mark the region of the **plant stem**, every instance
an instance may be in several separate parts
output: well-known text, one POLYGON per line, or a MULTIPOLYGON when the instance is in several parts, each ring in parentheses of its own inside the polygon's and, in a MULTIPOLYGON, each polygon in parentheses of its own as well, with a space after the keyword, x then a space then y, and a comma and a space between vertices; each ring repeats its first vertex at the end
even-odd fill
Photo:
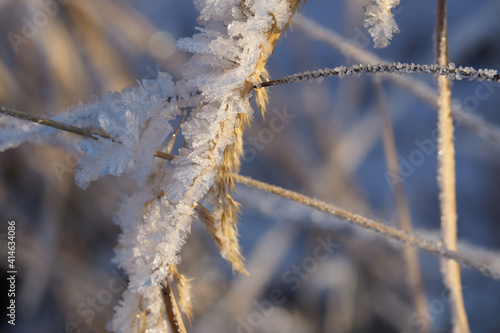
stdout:
POLYGON ((380 234, 392 239, 409 244, 427 252, 457 261, 462 266, 477 270, 484 275, 495 279, 500 280, 500 269, 494 266, 489 267, 488 265, 470 257, 464 256, 454 251, 446 249, 439 244, 412 233, 410 233, 352 212, 331 205, 325 202, 276 186, 255 180, 251 178, 239 175, 235 175, 234 180, 237 182, 246 186, 255 188, 297 202, 302 205, 309 207, 341 219, 363 228, 378 232, 380 234))
MULTIPOLYGON (((457 224, 455 170, 454 131, 451 110, 451 82, 445 77, 439 76, 437 80, 439 97, 438 126, 438 182, 440 189, 441 232, 444 245, 447 250, 457 251, 457 224)), ((457 262, 450 260, 442 259, 441 264, 445 284, 451 293, 453 326, 454 333, 466 333, 470 332, 464 305, 461 284, 460 268, 457 262)), ((449 62, 449 54, 447 30, 446 0, 437 0, 436 48, 437 52, 437 64, 447 66, 449 62)))
POLYGON ((342 78, 348 76, 356 76, 362 74, 370 75, 383 73, 403 75, 408 74, 429 74, 446 77, 447 79, 460 80, 464 79, 482 81, 500 82, 500 75, 498 75, 496 70, 484 69, 477 70, 470 67, 457 67, 453 64, 437 64, 425 65, 394 62, 392 63, 385 63, 362 65, 355 65, 348 67, 342 66, 298 73, 274 80, 261 83, 253 87, 257 89, 279 85, 297 83, 302 83, 332 77, 337 77, 342 78))
MULTIPOLYGON (((311 20, 302 15, 294 21, 295 26, 307 33, 309 37, 324 43, 341 52, 345 56, 348 61, 353 60, 357 62, 368 64, 385 63, 388 62, 365 49, 360 48, 351 41, 341 36, 334 31, 311 20)), ((460 105, 453 105, 452 114, 457 124, 464 125, 476 133, 481 137, 497 146, 500 144, 500 129, 493 124, 489 123, 480 116, 481 112, 478 110, 471 112, 460 105)), ((439 98, 435 88, 422 81, 418 80, 409 76, 402 76, 386 74, 380 74, 381 77, 390 81, 411 93, 437 109, 439 98)))
POLYGON ((165 306, 167 315, 170 325, 174 331, 174 333, 187 333, 185 326, 183 322, 181 314, 174 295, 172 290, 171 283, 167 281, 167 285, 162 288, 162 292, 165 306))
POLYGON ((14 117, 20 119, 29 121, 61 130, 79 135, 96 140, 100 137, 110 139, 110 137, 106 134, 101 134, 90 130, 84 129, 57 121, 27 113, 10 108, 9 107, 1 106, 0 109, 0 113, 14 117))

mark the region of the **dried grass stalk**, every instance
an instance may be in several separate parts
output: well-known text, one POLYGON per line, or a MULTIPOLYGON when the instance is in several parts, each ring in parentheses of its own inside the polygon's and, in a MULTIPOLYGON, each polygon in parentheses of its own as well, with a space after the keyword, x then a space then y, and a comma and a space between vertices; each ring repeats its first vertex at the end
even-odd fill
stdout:
POLYGON ((464 267, 476 270, 485 276, 500 280, 500 267, 495 263, 479 260, 477 256, 465 255, 445 248, 438 242, 432 241, 414 233, 407 232, 347 210, 333 206, 327 203, 280 187, 265 183, 240 175, 235 175, 235 181, 246 186, 252 187, 296 202, 300 204, 317 210, 336 217, 363 228, 374 231, 387 238, 406 243, 425 251, 457 262, 464 267))
MULTIPOLYGON (((443 242, 446 249, 453 251, 457 251, 457 224, 456 201, 455 170, 455 159, 453 126, 451 100, 451 82, 445 77, 438 77, 437 81, 439 96, 438 129, 439 133, 438 144, 438 181, 440 189, 441 227, 443 242)), ((441 265, 446 286, 451 291, 453 327, 454 333, 466 333, 470 332, 464 305, 461 284, 460 267, 456 261, 443 259, 441 265)), ((447 28, 446 0, 437 0, 437 14, 436 37, 437 63, 441 65, 449 65, 449 56, 447 28)))
POLYGON ((186 329, 184 324, 174 295, 172 289, 171 283, 167 281, 167 285, 163 287, 162 292, 164 300, 167 316, 171 327, 175 333, 187 333, 186 329))
POLYGON ((191 288, 191 280, 179 272, 176 266, 170 264, 170 274, 175 281, 177 287, 177 291, 179 303, 179 308, 181 312, 185 314, 189 322, 191 322, 192 318, 191 288))

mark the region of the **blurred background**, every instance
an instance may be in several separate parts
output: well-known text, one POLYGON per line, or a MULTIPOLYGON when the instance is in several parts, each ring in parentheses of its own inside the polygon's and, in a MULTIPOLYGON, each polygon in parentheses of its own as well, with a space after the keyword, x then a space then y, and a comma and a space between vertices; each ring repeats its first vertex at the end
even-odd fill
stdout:
MULTIPOLYGON (((425 319, 416 317, 401 245, 280 198, 239 186, 236 194, 243 206, 239 234, 251 278, 233 274, 199 221, 194 222, 192 232, 182 252, 180 271, 193 279, 194 318, 190 332, 419 332, 419 324, 438 332, 450 332, 450 302, 442 281, 438 257, 419 252, 430 317, 425 319)), ((75 135, 63 135, 63 148, 27 144, 0 155, 1 299, 6 300, 6 222, 11 218, 17 221, 17 308, 16 327, 8 326, 4 315, 0 327, 1 332, 104 332, 128 279, 111 262, 120 229, 111 222, 118 198, 131 189, 129 184, 111 176, 100 179, 84 191, 74 185, 72 172, 81 153, 75 135)), ((152 0, 110 0, 62 1, 0 0, 0 105, 39 115, 57 114, 80 101, 86 102, 109 91, 118 91, 143 79, 154 79, 159 71, 167 71, 176 79, 181 77, 180 68, 191 56, 175 49, 175 40, 195 34, 197 11, 190 1, 152 0)), ((242 174, 288 188, 391 224, 398 225, 394 194, 385 160, 381 124, 373 78, 364 76, 272 88, 265 122, 257 107, 251 129, 247 131, 242 174), (270 127, 273 117, 280 127, 270 127)), ((363 25, 365 0, 333 1, 307 1, 299 13, 323 28, 298 21, 278 44, 267 66, 272 79, 302 71, 365 62, 358 57, 376 56, 385 60, 424 64, 435 63, 434 40, 435 1, 405 1, 394 11, 401 31, 386 49, 376 51, 363 25), (352 44, 359 50, 345 55, 352 44)), ((456 138, 458 237, 464 249, 482 247, 498 258, 500 247, 500 133, 494 129, 500 127, 500 86, 494 83, 453 82, 453 97, 467 117, 457 123, 456 138)), ((394 128, 400 172, 415 228, 434 238, 439 234, 439 210, 435 146, 436 110, 427 94, 415 94, 410 88, 424 84, 434 90, 435 78, 428 76, 413 76, 408 88, 386 78, 380 83, 394 128)), ((448 3, 450 59, 458 65, 500 69, 500 2, 494 0, 456 1, 448 3)), ((497 332, 500 325, 500 282, 463 268, 464 299, 472 332, 497 332)))

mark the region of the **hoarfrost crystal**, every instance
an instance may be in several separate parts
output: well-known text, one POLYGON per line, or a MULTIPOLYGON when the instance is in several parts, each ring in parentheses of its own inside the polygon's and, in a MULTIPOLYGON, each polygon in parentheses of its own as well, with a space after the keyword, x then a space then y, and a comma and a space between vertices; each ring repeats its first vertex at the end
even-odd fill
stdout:
POLYGON ((400 31, 398 26, 394 19, 394 15, 390 11, 396 6, 400 4, 400 0, 375 0, 365 8, 365 17, 364 26, 367 28, 373 39, 375 48, 384 48, 389 45, 393 35, 399 33, 400 31))

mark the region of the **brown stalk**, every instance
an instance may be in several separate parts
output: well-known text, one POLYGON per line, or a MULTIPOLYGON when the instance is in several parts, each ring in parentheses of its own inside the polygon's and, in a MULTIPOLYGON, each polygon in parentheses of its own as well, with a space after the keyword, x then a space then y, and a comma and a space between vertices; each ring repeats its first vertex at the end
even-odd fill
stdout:
POLYGON ((109 135, 102 133, 98 133, 92 130, 84 129, 74 126, 53 120, 39 116, 34 115, 3 106, 0 106, 0 113, 14 117, 20 119, 29 121, 46 126, 54 128, 79 135, 96 140, 100 137, 103 138, 110 139, 109 135))
POLYGON ((284 189, 280 187, 255 180, 251 178, 239 175, 234 175, 234 179, 238 183, 294 201, 300 204, 317 210, 336 217, 363 228, 374 231, 388 238, 409 244, 427 252, 449 259, 454 260, 465 267, 479 271, 484 275, 500 281, 500 270, 494 266, 489 266, 485 263, 471 257, 465 256, 454 251, 448 250, 438 243, 431 241, 413 233, 407 232, 341 208, 336 207, 320 200, 315 199, 296 192, 284 189))
MULTIPOLYGON (((437 77, 437 83, 439 95, 438 128, 439 135, 438 140, 438 183, 440 188, 441 230, 443 242, 446 250, 457 251, 457 226, 455 170, 454 130, 452 117, 451 94, 451 82, 445 77, 437 77)), ((456 333, 466 333, 470 331, 464 305, 461 283, 460 267, 456 261, 442 259, 441 266, 445 284, 451 293, 453 326, 456 333)), ((447 25, 446 0, 437 0, 436 48, 437 54, 437 63, 441 65, 449 65, 449 55, 447 25)))
POLYGON ((172 290, 171 283, 167 281, 167 285, 162 288, 162 293, 166 310, 167 315, 170 325, 175 333, 187 333, 186 329, 183 322, 175 297, 172 290))

